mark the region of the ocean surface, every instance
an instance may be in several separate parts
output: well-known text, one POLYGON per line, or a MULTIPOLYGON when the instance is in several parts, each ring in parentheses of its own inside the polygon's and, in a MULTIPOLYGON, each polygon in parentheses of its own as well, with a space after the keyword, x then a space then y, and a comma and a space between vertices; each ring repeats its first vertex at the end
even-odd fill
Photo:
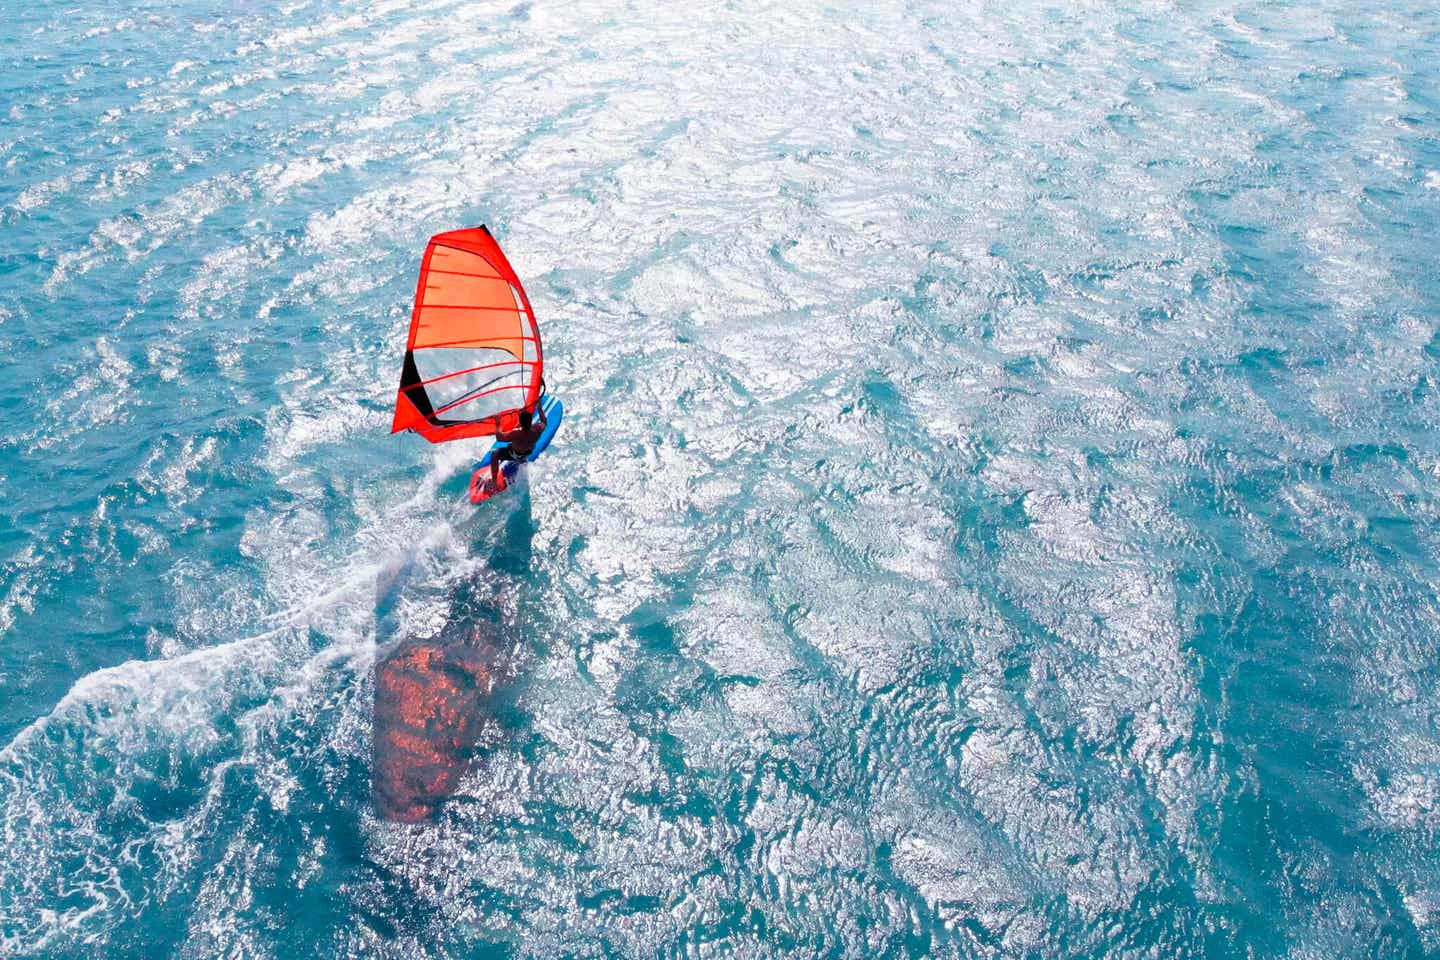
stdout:
POLYGON ((154 2, 8 0, 0 24, 0 957, 1418 958, 1440 956, 1440 12, 1434 2, 946 3, 154 2), (437 446, 387 434, 420 253, 433 232, 488 223, 526 283, 545 338, 548 383, 568 409, 558 440, 514 492, 475 510, 462 500, 479 442, 437 446), (433 823, 386 823, 371 805, 371 729, 377 649, 462 626, 482 611, 514 647, 477 761, 433 823))

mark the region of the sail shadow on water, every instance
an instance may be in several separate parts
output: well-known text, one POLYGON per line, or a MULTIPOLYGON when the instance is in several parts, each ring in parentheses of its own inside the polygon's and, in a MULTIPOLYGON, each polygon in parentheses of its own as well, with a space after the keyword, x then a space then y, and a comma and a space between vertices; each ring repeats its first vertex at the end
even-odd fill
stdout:
POLYGON ((497 742, 515 721, 505 704, 517 668, 522 630, 520 595, 530 571, 533 525, 528 485, 523 486, 504 508, 473 521, 473 554, 479 561, 456 578, 433 578, 418 558, 379 577, 376 589, 377 658, 374 675, 374 711, 372 725, 372 796, 376 814, 385 820, 410 824, 433 819, 470 771, 483 762, 486 745, 497 742), (405 626, 399 612, 404 602, 439 590, 448 613, 442 627, 434 631, 405 626))

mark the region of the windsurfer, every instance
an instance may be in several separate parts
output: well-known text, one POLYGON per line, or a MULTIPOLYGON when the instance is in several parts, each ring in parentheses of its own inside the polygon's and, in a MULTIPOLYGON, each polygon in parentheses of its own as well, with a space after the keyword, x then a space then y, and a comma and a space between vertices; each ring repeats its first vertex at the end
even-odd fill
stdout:
POLYGON ((523 463, 530 455, 547 426, 543 409, 537 419, 531 409, 522 409, 519 413, 519 425, 516 430, 496 433, 496 439, 506 445, 495 448, 490 459, 490 478, 492 491, 497 492, 506 489, 506 480, 501 461, 523 463))

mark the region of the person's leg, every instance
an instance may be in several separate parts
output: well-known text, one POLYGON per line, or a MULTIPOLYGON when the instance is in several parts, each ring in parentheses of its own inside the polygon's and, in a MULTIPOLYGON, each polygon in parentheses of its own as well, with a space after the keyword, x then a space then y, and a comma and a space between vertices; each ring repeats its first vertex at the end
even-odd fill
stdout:
POLYGON ((503 467, 505 462, 515 459, 513 450, 509 445, 494 452, 491 457, 491 481, 492 489, 498 492, 505 489, 507 482, 503 467))

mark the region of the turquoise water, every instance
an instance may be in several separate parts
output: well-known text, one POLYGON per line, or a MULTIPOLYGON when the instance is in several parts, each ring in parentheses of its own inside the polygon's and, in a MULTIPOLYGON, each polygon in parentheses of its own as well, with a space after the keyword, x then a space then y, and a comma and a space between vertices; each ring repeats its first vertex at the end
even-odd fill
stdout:
POLYGON ((1440 24, 1434 4, 943 5, 430 3, 52 3, 7 4, 0 34, 0 955, 22 957, 653 957, 1416 957, 1440 955, 1440 24), (513 499, 475 511, 461 502, 474 450, 386 436, 419 255, 430 233, 485 222, 496 232, 534 300, 566 426, 513 499), (477 766, 434 824, 385 824, 370 808, 370 720, 376 647, 483 617, 508 631, 516 656, 477 766))

